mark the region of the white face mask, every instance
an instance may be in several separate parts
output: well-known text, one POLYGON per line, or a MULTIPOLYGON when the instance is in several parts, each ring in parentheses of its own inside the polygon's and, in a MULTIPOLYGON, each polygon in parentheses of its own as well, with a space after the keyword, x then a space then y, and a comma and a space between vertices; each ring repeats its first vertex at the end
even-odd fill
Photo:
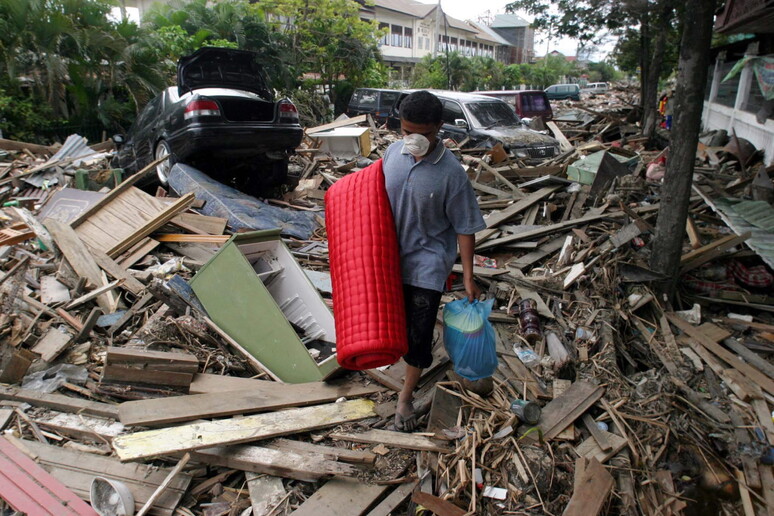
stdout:
POLYGON ((424 136, 420 134, 414 133, 403 137, 404 147, 409 153, 416 157, 421 157, 427 154, 431 142, 424 136))

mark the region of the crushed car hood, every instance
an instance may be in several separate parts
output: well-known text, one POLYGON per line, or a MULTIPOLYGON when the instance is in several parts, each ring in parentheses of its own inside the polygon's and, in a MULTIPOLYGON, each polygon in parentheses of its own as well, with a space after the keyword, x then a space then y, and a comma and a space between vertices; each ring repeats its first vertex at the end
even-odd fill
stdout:
POLYGON ((225 88, 236 89, 255 93, 265 100, 272 101, 272 95, 264 75, 263 69, 257 61, 257 54, 249 51, 211 47, 204 47, 188 56, 181 57, 178 63, 177 80, 178 89, 180 96, 195 89, 208 88, 225 88))
POLYGON ((512 147, 543 146, 558 146, 558 141, 552 137, 533 131, 521 128, 509 127, 493 127, 486 130, 480 130, 481 134, 502 142, 505 146, 512 147))

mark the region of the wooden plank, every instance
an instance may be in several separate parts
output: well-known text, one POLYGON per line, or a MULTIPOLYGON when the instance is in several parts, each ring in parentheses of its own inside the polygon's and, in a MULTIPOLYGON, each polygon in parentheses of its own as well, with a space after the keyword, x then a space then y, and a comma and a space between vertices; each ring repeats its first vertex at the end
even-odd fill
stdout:
POLYGON ((730 235, 686 254, 681 257, 681 263, 680 274, 690 271, 724 254, 728 249, 744 242, 751 236, 751 232, 747 232, 742 235, 730 235))
MULTIPOLYGON (((52 219, 47 219, 46 226, 49 232, 73 269, 81 277, 85 277, 94 287, 103 285, 100 270, 86 247, 72 228, 68 225, 52 219)), ((113 300, 106 292, 97 298, 98 305, 106 313, 112 313, 113 300)))
POLYGON ((594 437, 589 437, 576 447, 575 451, 579 455, 589 459, 593 458, 597 460, 601 463, 604 463, 612 457, 627 445, 627 440, 624 438, 611 433, 600 430, 603 434, 606 441, 610 447, 608 450, 603 450, 594 437))
POLYGON ((105 271, 109 275, 117 280, 124 280, 122 287, 138 296, 145 290, 145 286, 130 274, 124 268, 102 251, 94 249, 88 249, 97 265, 105 271))
POLYGON ((222 445, 235 444, 295 433, 298 433, 375 416, 374 403, 369 400, 355 400, 312 407, 292 409, 276 412, 202 423, 195 423, 156 430, 152 430, 116 437, 112 444, 119 458, 123 461, 132 460, 222 445))
POLYGON ((368 451, 356 450, 352 450, 342 447, 327 446, 289 439, 277 438, 265 444, 264 447, 276 450, 310 454, 320 456, 324 459, 351 463, 368 464, 374 464, 376 460, 376 455, 368 451))
POLYGON ((550 129, 554 136, 554 138, 558 140, 560 144, 560 152, 566 152, 574 149, 574 147, 569 141, 556 124, 555 122, 551 121, 546 121, 545 124, 550 129))
POLYGON ((79 343, 89 338, 90 333, 96 324, 99 318, 103 313, 99 307, 94 307, 84 321, 82 329, 78 331, 74 338, 74 342, 79 343))
POLYGON ((184 467, 189 462, 191 457, 189 453, 186 453, 175 466, 172 470, 170 470, 166 477, 146 502, 136 514, 136 516, 144 516, 149 513, 151 509, 157 502, 166 490, 173 482, 176 476, 180 474, 184 467))
POLYGON ((43 393, 11 386, 0 385, 0 400, 6 400, 24 402, 28 403, 34 406, 45 407, 65 412, 89 414, 102 417, 118 419, 118 405, 90 401, 54 393, 50 394, 43 393))
MULTIPOLYGON (((474 275, 477 276, 487 278, 493 278, 504 274, 508 274, 510 272, 506 269, 475 266, 474 265, 473 270, 474 275)), ((463 274, 463 266, 460 264, 454 264, 451 271, 459 274, 463 274)))
POLYGON ((228 220, 226 218, 202 215, 197 213, 181 213, 174 217, 171 222, 174 223, 181 222, 185 224, 196 228, 210 235, 222 235, 227 225, 228 220))
POLYGON ((419 484, 418 479, 411 482, 402 484, 394 490, 380 503, 370 511, 368 512, 368 516, 388 516, 409 497, 419 484))
POLYGON ((0 408, 0 431, 2 431, 8 424, 11 420, 15 412, 14 408, 0 408))
POLYGON ((103 367, 101 381, 108 382, 115 382, 145 384, 188 388, 192 380, 193 374, 170 371, 156 370, 146 370, 137 368, 116 366, 108 364, 103 367))
POLYGON ((384 486, 369 484, 350 479, 340 479, 336 478, 327 482, 294 511, 290 514, 294 516, 359 516, 365 513, 372 504, 385 493, 390 486, 384 486))
POLYGON ((354 442, 372 444, 382 444, 386 446, 419 451, 431 451, 441 453, 450 453, 454 450, 449 447, 441 445, 437 441, 427 437, 415 434, 380 430, 375 429, 359 433, 347 432, 336 432, 329 435, 329 437, 335 440, 344 440, 354 442))
POLYGON ((457 425, 459 413, 462 406, 462 401, 460 397, 452 394, 446 389, 436 385, 433 392, 432 402, 427 421, 427 431, 436 433, 444 430, 452 428, 457 425))
POLYGON ((254 389, 278 395, 288 388, 297 390, 296 395, 306 396, 311 393, 324 391, 338 397, 345 396, 366 396, 384 391, 383 387, 375 385, 363 385, 347 380, 343 381, 337 380, 326 382, 313 382, 297 384, 284 384, 280 382, 211 374, 199 373, 194 376, 190 390, 191 394, 201 394, 234 391, 254 389))
POLYGON ((475 242, 482 242, 496 233, 496 227, 517 215, 531 206, 539 202, 561 188, 561 186, 550 186, 541 189, 516 202, 507 208, 497 213, 494 213, 485 219, 487 228, 475 234, 475 242))
POLYGON ((723 360, 736 369, 746 377, 770 394, 774 395, 774 380, 768 377, 757 369, 741 360, 738 356, 724 348, 712 340, 706 337, 704 333, 679 317, 673 313, 668 313, 667 316, 670 322, 703 346, 715 355, 723 360))
POLYGON ((36 343, 31 350, 35 353, 39 354, 42 360, 46 362, 50 362, 56 358, 70 343, 73 337, 70 333, 61 331, 56 328, 50 328, 48 332, 36 343))
POLYGON ((274 511, 274 507, 284 499, 286 492, 282 479, 277 477, 246 472, 245 475, 252 506, 252 516, 268 516, 274 511))
POLYGON ((678 498, 673 481, 671 472, 668 470, 658 470, 654 476, 660 489, 658 494, 660 505, 664 507, 666 511, 666 516, 676 515, 680 514, 683 509, 687 507, 686 503, 678 498))
POLYGON ((521 270, 546 257, 561 249, 564 241, 564 237, 558 237, 540 246, 535 250, 507 263, 508 267, 521 270))
POLYGON ((446 500, 436 497, 431 494, 420 491, 415 491, 412 496, 412 501, 426 508, 438 516, 465 516, 469 512, 446 500))
POLYGON ((339 120, 326 124, 306 129, 306 133, 311 137, 316 133, 326 131, 337 128, 366 123, 367 119, 366 115, 360 115, 358 116, 339 120))
POLYGON ((730 348, 740 356, 744 361, 757 368, 763 373, 767 375, 769 378, 774 379, 774 366, 768 361, 733 338, 727 338, 722 341, 724 345, 730 348))
POLYGON ((173 217, 180 212, 190 207, 196 197, 191 192, 182 197, 176 202, 170 205, 152 219, 134 231, 134 232, 112 248, 107 253, 108 255, 114 257, 118 256, 129 249, 134 245, 165 224, 173 217))
POLYGON ((355 477, 359 470, 352 466, 309 454, 247 445, 235 445, 233 446, 219 446, 190 452, 195 460, 206 464, 283 477, 308 482, 312 482, 335 476, 342 477, 355 477))
POLYGON ((774 468, 770 465, 759 464, 759 473, 762 485, 762 490, 767 506, 764 513, 770 516, 774 516, 774 468))
POLYGON ((151 370, 171 371, 191 373, 197 373, 199 368, 199 362, 197 357, 191 353, 175 352, 163 352, 157 351, 132 349, 112 346, 107 348, 106 363, 113 365, 129 367, 135 367, 140 369, 151 370))
POLYGON ((87 416, 79 414, 45 411, 30 418, 39 426, 77 439, 101 442, 108 441, 125 431, 124 426, 113 420, 100 417, 87 416))
MULTIPOLYGON (((583 422, 600 449, 608 453, 613 447, 607 438, 608 433, 599 428, 599 427, 590 414, 586 413, 581 417, 583 422)), ((604 462, 602 459, 600 462, 604 462)))
MULTIPOLYGON (((541 419, 538 426, 542 431, 544 439, 552 439, 577 419, 602 396, 604 389, 589 382, 583 381, 576 381, 560 396, 551 401, 543 408, 541 419)), ((533 434, 526 435, 524 439, 536 440, 537 436, 533 434)))
POLYGON ((109 292, 122 285, 124 280, 120 279, 94 289, 67 304, 64 308, 67 310, 72 310, 88 302, 105 293, 109 292))
POLYGON ((223 244, 231 238, 231 235, 210 235, 188 234, 155 234, 154 239, 163 243, 167 242, 178 243, 206 243, 223 244))
POLYGON ((304 384, 279 384, 268 382, 252 381, 258 384, 248 390, 223 392, 123 402, 119 407, 120 420, 126 425, 151 426, 204 418, 210 418, 275 410, 285 408, 319 404, 334 401, 342 397, 359 397, 372 390, 360 388, 360 386, 343 386, 339 388, 324 388, 324 382, 319 382, 321 388, 304 384))
POLYGON ((752 503, 750 493, 747 487, 745 477, 743 472, 737 469, 735 471, 735 475, 738 482, 742 504, 743 509, 745 516, 756 516, 756 513, 752 503))
POLYGON ((614 480, 612 476, 596 459, 591 459, 582 474, 581 478, 578 482, 569 503, 563 512, 563 516, 596 516, 602 509, 614 485, 614 480))

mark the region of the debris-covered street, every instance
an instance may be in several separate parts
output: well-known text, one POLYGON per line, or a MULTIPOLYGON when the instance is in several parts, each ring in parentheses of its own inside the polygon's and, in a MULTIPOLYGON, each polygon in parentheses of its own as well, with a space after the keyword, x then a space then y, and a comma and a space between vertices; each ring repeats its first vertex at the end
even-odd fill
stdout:
MULTIPOLYGON (((112 142, 87 142, 75 134, 60 148, 0 139, 1 262, 0 384, 0 497, 15 496, 29 514, 93 514, 95 492, 116 516, 125 502, 139 515, 361 515, 414 514, 415 505, 440 515, 487 514, 765 515, 774 513, 774 365, 772 168, 748 141, 718 132, 701 135, 680 267, 677 303, 668 305, 651 286, 663 278, 649 267, 656 215, 669 194, 660 187, 669 153, 666 130, 649 142, 632 120, 637 89, 618 87, 604 95, 554 102, 554 121, 531 125, 559 141, 560 154, 531 165, 497 147, 487 149, 448 139, 443 142, 464 164, 488 227, 476 235, 475 278, 495 306, 489 318, 496 332, 498 363, 490 393, 454 374, 444 347, 439 311, 432 366, 424 370, 414 402, 421 417, 417 433, 396 432, 392 424, 406 363, 359 372, 343 370, 336 362, 324 197, 329 186, 375 161, 400 135, 364 115, 306 129, 289 167, 299 178, 298 187, 270 198, 254 198, 180 163, 170 167, 167 187, 140 189, 141 180, 156 168, 127 177, 111 166, 112 142), (536 423, 527 423, 525 405, 541 411, 536 423), (7 492, 11 483, 23 486, 23 495, 7 492)), ((463 297, 460 267, 449 281, 441 303, 463 297)), ((14 514, 0 502, 0 514, 14 514)))

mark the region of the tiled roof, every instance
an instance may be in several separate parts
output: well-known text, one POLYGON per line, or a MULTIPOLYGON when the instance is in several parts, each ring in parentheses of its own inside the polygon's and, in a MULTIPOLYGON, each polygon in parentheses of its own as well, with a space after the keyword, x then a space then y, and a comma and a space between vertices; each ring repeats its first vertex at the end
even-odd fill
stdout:
POLYGON ((513 14, 499 14, 495 16, 494 21, 491 26, 493 28, 502 28, 525 27, 530 25, 530 23, 517 15, 513 14))

